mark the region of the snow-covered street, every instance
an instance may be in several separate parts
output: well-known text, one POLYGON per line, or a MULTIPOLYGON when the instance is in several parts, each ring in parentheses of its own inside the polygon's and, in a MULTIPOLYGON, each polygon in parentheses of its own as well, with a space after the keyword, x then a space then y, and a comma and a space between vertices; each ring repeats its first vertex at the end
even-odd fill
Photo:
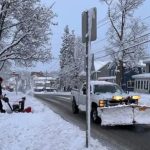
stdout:
MULTIPOLYGON (((60 150, 58 149, 65 150, 82 150, 86 149, 85 146, 85 131, 81 131, 78 127, 71 124, 62 119, 62 118, 53 112, 30 95, 26 95, 25 94, 26 98, 25 106, 32 106, 33 112, 34 113, 10 113, 0 114, 0 123, 1 121, 0 127, 1 131, 0 132, 0 150, 60 150)), ((103 150, 107 149, 106 147, 101 145, 98 141, 98 140, 91 139, 90 150, 99 150, 99 149, 103 150)), ((10 101, 11 104, 14 99, 14 101, 20 98, 25 95, 20 93, 16 95, 15 93, 7 92, 7 96, 9 97, 10 101)), ((5 108, 8 107, 5 103, 5 108)))

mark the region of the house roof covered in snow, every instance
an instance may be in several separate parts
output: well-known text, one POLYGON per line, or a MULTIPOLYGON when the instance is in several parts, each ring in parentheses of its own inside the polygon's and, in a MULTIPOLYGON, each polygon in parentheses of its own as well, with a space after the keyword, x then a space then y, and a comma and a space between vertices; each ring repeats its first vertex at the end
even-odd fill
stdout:
POLYGON ((146 78, 150 79, 150 73, 142 73, 144 74, 133 75, 132 77, 136 79, 144 79, 142 78, 146 79, 148 79, 146 78))
POLYGON ((146 63, 150 63, 150 58, 147 58, 147 59, 142 62, 146 63))
POLYGON ((109 76, 107 77, 99 77, 98 80, 105 80, 112 79, 116 79, 116 76, 109 76))
POLYGON ((34 80, 56 80, 56 78, 50 77, 35 77, 34 80))
POLYGON ((90 83, 92 86, 97 84, 98 85, 117 85, 115 83, 104 81, 95 81, 91 80, 90 83))
POLYGON ((138 65, 137 63, 138 67, 145 67, 146 65, 144 60, 139 60, 138 65))
POLYGON ((79 76, 86 76, 86 73, 83 69, 79 74, 79 76))
POLYGON ((95 71, 97 71, 110 62, 111 61, 100 61, 96 60, 98 61, 94 61, 95 71))

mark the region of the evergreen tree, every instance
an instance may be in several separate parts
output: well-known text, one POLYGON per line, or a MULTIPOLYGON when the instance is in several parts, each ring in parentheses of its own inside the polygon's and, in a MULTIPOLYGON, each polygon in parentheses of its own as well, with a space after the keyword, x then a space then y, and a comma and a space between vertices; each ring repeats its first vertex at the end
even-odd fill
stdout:
POLYGON ((61 86, 65 87, 66 88, 72 87, 73 74, 74 66, 74 58, 75 38, 75 36, 73 30, 71 34, 69 31, 69 27, 67 25, 64 30, 64 34, 62 38, 62 46, 60 52, 60 66, 61 70, 60 77, 61 86))

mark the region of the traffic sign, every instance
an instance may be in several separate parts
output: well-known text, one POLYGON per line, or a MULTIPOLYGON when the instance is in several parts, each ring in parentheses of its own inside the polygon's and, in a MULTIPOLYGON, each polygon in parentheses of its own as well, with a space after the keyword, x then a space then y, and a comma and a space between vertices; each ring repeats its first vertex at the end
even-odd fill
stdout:
POLYGON ((85 43, 88 37, 88 40, 93 41, 95 41, 97 37, 97 12, 96 7, 92 8, 87 11, 84 11, 82 14, 82 42, 85 43))

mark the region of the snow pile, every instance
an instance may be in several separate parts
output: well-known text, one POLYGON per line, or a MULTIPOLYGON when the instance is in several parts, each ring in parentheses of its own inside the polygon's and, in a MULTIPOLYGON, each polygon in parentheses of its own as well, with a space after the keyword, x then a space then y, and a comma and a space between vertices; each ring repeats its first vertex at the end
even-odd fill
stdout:
POLYGON ((55 95, 64 95, 67 96, 65 95, 70 96, 71 94, 71 92, 45 92, 47 91, 37 92, 33 91, 33 94, 39 94, 50 95, 48 94, 55 95))
POLYGON ((150 109, 146 107, 136 107, 134 110, 134 117, 135 115, 134 119, 137 124, 150 124, 150 109))
MULTIPOLYGON (((53 112, 34 98, 31 96, 27 96, 26 94, 26 100, 25 104, 27 108, 27 106, 32 106, 33 110, 33 113, 13 113, 9 114, 5 113, 5 114, 0 113, 0 130, 1 128, 0 135, 0 149, 3 150, 41 150, 39 149, 46 150, 60 150, 58 149, 65 150, 86 150, 85 145, 85 132, 80 130, 79 128, 69 123, 64 120, 58 115, 53 112)), ((104 150, 108 148, 102 146, 98 141, 98 140, 91 139, 90 150, 97 150, 101 149, 104 150)), ((11 103, 17 99, 25 95, 20 94, 16 95, 15 94, 15 93, 6 93, 9 98, 11 103)))
MULTIPOLYGON (((142 97, 141 98, 139 101, 140 106, 141 105, 150 106, 150 94, 140 94, 142 93, 138 94, 142 97)), ((136 92, 136 94, 137 94, 137 93, 136 92)))
POLYGON ((148 106, 150 106, 150 94, 137 93, 131 92, 130 91, 129 95, 138 95, 142 98, 139 99, 139 105, 148 106))

